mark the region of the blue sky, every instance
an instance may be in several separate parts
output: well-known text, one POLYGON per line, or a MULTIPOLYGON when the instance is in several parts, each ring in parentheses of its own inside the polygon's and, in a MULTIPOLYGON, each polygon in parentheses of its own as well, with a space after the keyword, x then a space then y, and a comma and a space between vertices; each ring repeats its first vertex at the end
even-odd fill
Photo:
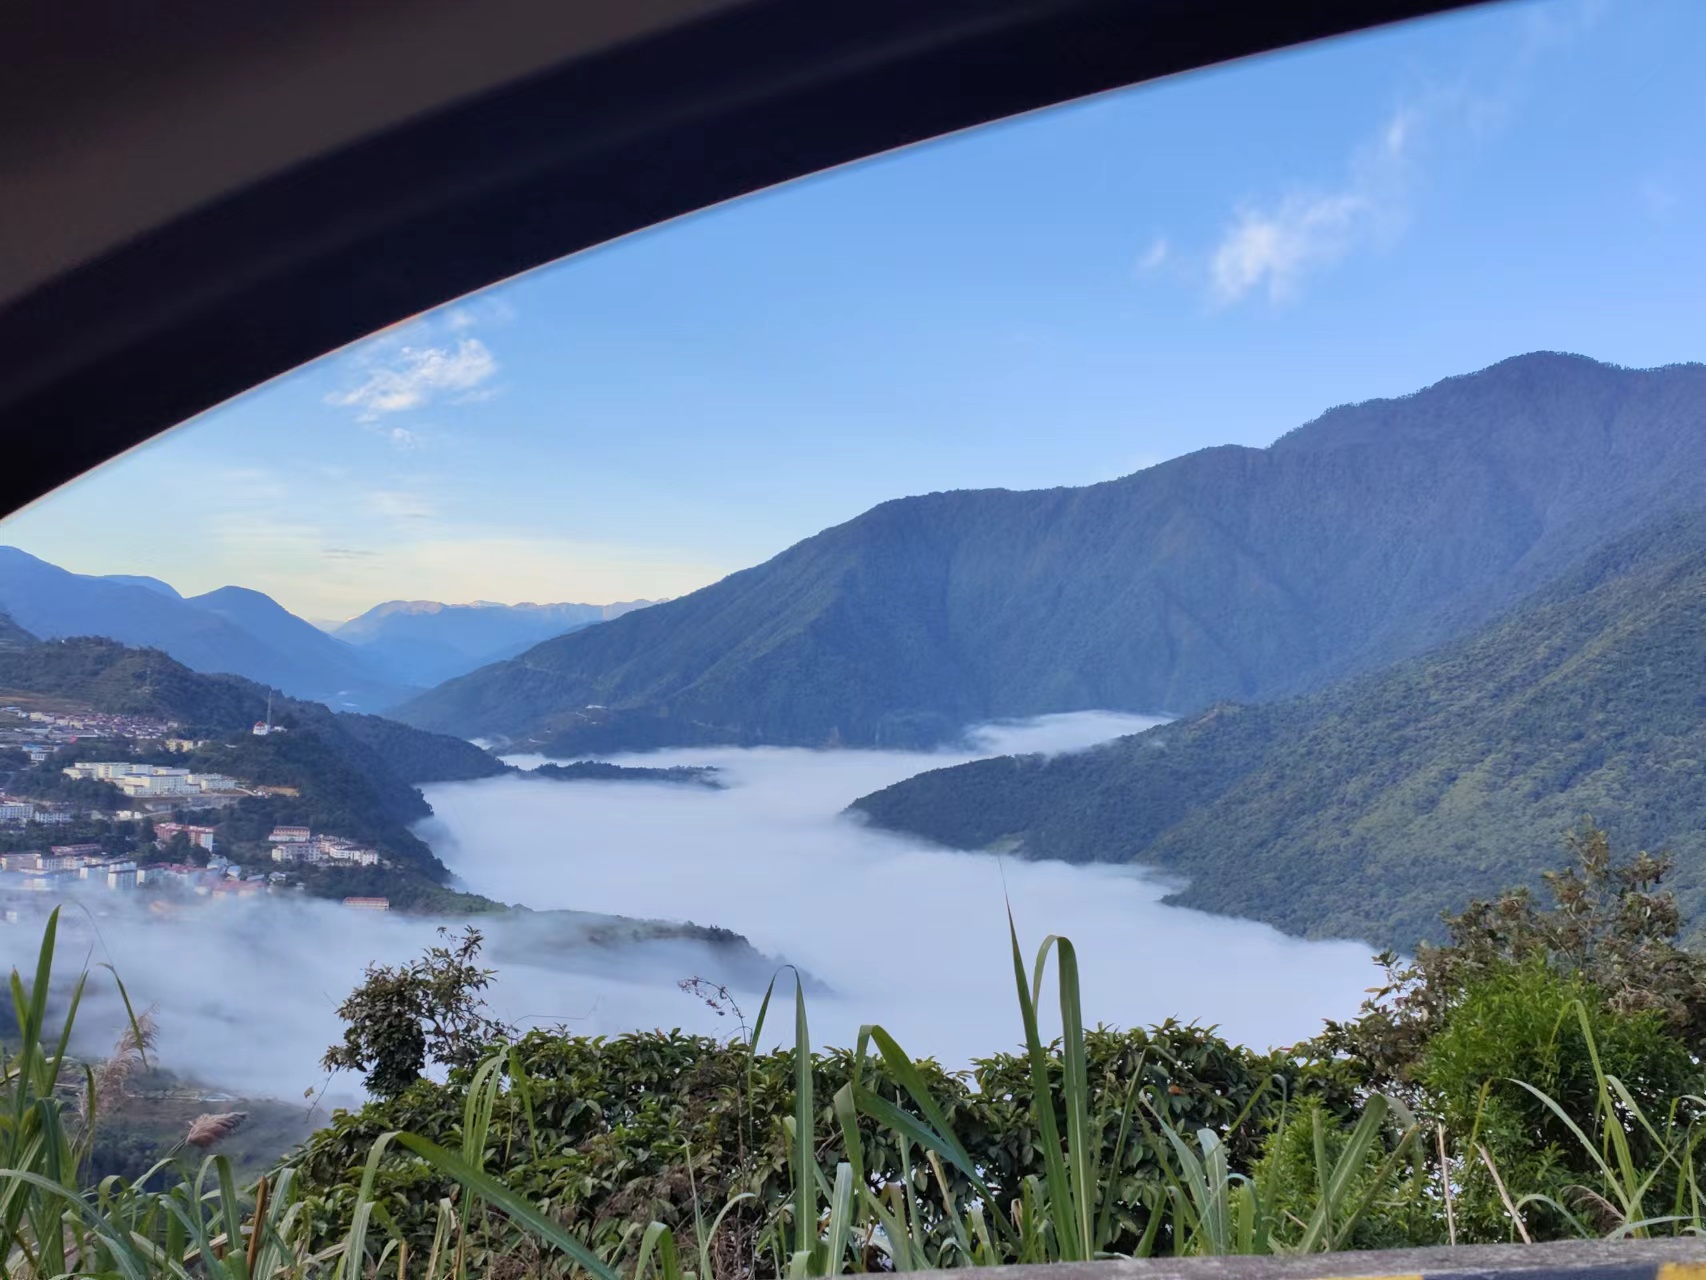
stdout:
POLYGON ((938 141, 733 203, 557 264, 336 354, 211 412, 0 523, 0 539, 81 572, 154 573, 191 592, 235 582, 265 590, 304 616, 341 619, 386 598, 601 601, 682 594, 891 497, 943 489, 1090 484, 1214 443, 1262 445, 1334 404, 1407 391, 1525 350, 1562 348, 1637 367, 1706 358, 1706 8, 1691 0, 1552 1, 1485 8, 1178 78, 938 141))

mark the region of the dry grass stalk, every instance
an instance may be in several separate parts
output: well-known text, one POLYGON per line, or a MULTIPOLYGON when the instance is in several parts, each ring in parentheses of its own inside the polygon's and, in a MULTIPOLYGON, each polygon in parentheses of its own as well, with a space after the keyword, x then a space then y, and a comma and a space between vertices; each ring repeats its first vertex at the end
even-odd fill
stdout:
MULTIPOLYGON (((129 1081, 140 1071, 146 1069, 148 1056, 154 1047, 157 1036, 157 1025, 154 1010, 150 1008, 137 1017, 134 1023, 127 1023, 110 1056, 95 1069, 94 1105, 97 1114, 110 1114, 125 1098, 129 1081)), ((90 1123, 95 1118, 88 1114, 89 1100, 85 1096, 81 1101, 84 1123, 90 1123)))
POLYGON ((205 1150, 227 1137, 241 1126, 247 1117, 247 1112, 230 1112, 232 1113, 206 1114, 198 1116, 191 1125, 185 1139, 186 1144, 205 1150))
POLYGON ((270 1186, 269 1179, 263 1175, 257 1182, 255 1192, 255 1203, 246 1258, 249 1275, 253 1276, 265 1231, 265 1217, 268 1204, 270 1186))

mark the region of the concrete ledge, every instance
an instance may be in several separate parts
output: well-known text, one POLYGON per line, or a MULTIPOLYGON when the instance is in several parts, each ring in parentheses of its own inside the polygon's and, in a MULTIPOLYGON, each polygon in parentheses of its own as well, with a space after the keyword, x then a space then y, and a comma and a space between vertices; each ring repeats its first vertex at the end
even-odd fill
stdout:
POLYGON ((1690 1280, 1706 1280, 1706 1236, 1699 1239, 1566 1241, 1533 1245, 1490 1245, 1305 1255, 1286 1257, 1228 1257, 1136 1259, 1000 1268, 1004 1280, 1340 1280, 1478 1280, 1511 1277, 1522 1280, 1690 1280))

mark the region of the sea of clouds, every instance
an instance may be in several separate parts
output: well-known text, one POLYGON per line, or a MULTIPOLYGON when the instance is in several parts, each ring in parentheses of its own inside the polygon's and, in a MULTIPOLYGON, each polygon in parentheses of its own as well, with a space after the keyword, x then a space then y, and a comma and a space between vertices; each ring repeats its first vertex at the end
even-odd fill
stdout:
MULTIPOLYGON (((1258 1046, 1289 1044, 1355 1008, 1371 975, 1367 946, 1291 939, 1265 926, 1163 905, 1167 885, 1136 868, 1042 863, 949 851, 871 829, 841 812, 852 799, 921 771, 995 753, 1073 750, 1156 723, 1150 718, 1084 713, 978 728, 963 747, 934 753, 718 748, 618 757, 629 764, 714 764, 726 789, 662 783, 551 781, 516 775, 426 788, 436 815, 416 828, 470 889, 513 904, 720 925, 738 931, 769 956, 795 963, 817 982, 807 1000, 816 1044, 852 1044, 862 1022, 883 1023, 910 1051, 962 1067, 974 1056, 1015 1047, 1020 1035, 1005 914, 1010 902, 1028 960, 1047 933, 1071 936, 1080 956, 1086 1020, 1125 1026, 1173 1017, 1218 1025, 1228 1036, 1258 1046)), ((138 1005, 158 1008, 161 1064, 233 1092, 289 1098, 328 1088, 317 1060, 341 1032, 335 1009, 371 964, 408 960, 436 940, 436 921, 350 911, 330 903, 272 898, 161 913, 116 894, 94 893, 67 907, 58 959, 63 973, 111 963, 138 1005)), ((500 971, 490 995, 495 1014, 522 1025, 561 1025, 590 1035, 664 1026, 729 1035, 735 1025, 677 987, 684 977, 728 982, 750 1018, 769 970, 699 942, 550 948, 520 945, 497 929, 486 956, 500 971)), ((123 1017, 108 972, 94 968, 81 1048, 90 1052, 117 1034, 123 1017)), ((39 919, 0 928, 0 963, 29 969, 39 942, 39 919)), ((785 1000, 773 1007, 772 1028, 791 1035, 792 1016, 785 1000)), ((354 1098, 358 1081, 333 1079, 326 1100, 354 1098)))
MULTIPOLYGON (((1020 1038, 1006 912, 1010 901, 1027 962, 1048 933, 1068 935, 1079 953, 1086 1020, 1126 1026, 1174 1017, 1219 1025, 1227 1035, 1257 1046, 1288 1044, 1317 1032, 1323 1017, 1353 1013, 1371 978, 1370 950, 1360 943, 1299 941, 1262 925, 1164 905, 1167 883, 1135 867, 1070 865, 950 851, 870 828, 842 811, 853 799, 920 772, 991 754, 1072 751, 1156 724, 1155 718, 1082 712, 977 728, 963 748, 928 753, 761 748, 685 749, 614 758, 620 763, 716 765, 727 790, 666 784, 555 782, 516 776, 428 788, 437 815, 417 829, 470 888, 505 901, 691 920, 738 930, 765 953, 794 962, 830 989, 808 999, 815 1042, 851 1045, 862 1022, 881 1022, 912 1052, 962 1066, 975 1056, 1014 1047, 1020 1038)), ((711 1026, 662 992, 613 994, 585 1007, 578 1028, 608 1034, 637 1025, 711 1026)), ((511 757, 525 768, 538 758, 511 757)))

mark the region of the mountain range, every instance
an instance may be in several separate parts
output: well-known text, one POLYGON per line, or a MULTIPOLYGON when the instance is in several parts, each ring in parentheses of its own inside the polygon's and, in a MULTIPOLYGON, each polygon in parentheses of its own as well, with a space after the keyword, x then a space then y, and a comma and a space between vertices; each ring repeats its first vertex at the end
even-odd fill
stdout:
POLYGON ((1706 678, 1706 510, 1661 520, 1602 549, 1493 623, 1419 657, 1300 698, 1250 706, 1226 705, 1073 756, 998 758, 919 775, 854 802, 852 809, 877 825, 961 848, 995 848, 1073 862, 1136 862, 1187 877, 1177 903, 1266 921, 1307 936, 1354 936, 1403 947, 1440 934, 1440 914, 1559 865, 1569 830, 1589 816, 1623 849, 1669 850, 1678 861, 1674 884, 1690 917, 1706 920, 1706 678))
POLYGON ((99 635, 136 647, 158 649, 197 672, 237 674, 298 698, 321 702, 340 710, 380 711, 431 683, 507 656, 560 631, 586 626, 645 602, 606 606, 586 605, 450 606, 424 602, 385 604, 339 627, 335 636, 295 615, 261 592, 233 585, 188 598, 160 579, 133 575, 98 576, 74 574, 12 547, 0 547, 0 608, 18 628, 44 639, 99 635))
POLYGON ((425 601, 389 601, 331 629, 333 635, 355 648, 366 659, 407 684, 429 686, 513 656, 549 638, 614 618, 655 602, 642 600, 602 605, 572 603, 507 605, 484 602, 456 605, 425 601))
POLYGON ((393 714, 421 727, 563 754, 711 742, 915 746, 949 739, 973 721, 1095 708, 1190 714, 1224 700, 1259 701, 1296 695, 1415 654, 1483 624, 1605 542, 1655 517, 1706 503, 1706 366, 1623 369, 1576 356, 1536 352, 1397 398, 1335 408, 1264 449, 1230 446, 1200 451, 1105 484, 1044 491, 956 491, 890 501, 693 594, 553 639, 407 700, 393 714))

